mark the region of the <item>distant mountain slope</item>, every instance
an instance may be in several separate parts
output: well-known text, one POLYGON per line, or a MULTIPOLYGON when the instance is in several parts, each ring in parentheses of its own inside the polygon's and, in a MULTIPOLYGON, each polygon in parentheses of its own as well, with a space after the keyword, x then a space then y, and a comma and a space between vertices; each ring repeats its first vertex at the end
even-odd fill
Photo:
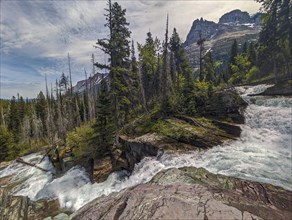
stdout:
POLYGON ((86 80, 87 79, 79 81, 78 81, 74 87, 73 85, 73 92, 79 94, 83 92, 87 89, 93 91, 95 94, 97 91, 97 89, 100 83, 103 78, 107 77, 107 74, 97 73, 95 75, 91 76, 86 80))
POLYGON ((213 22, 205 20, 202 18, 194 21, 186 40, 184 46, 194 66, 197 66, 199 62, 199 47, 196 42, 200 39, 200 32, 202 37, 202 38, 206 39, 204 46, 205 52, 211 49, 213 53, 212 54, 215 59, 224 61, 224 60, 228 59, 228 55, 232 44, 235 38, 237 40, 239 45, 241 45, 245 42, 257 41, 261 27, 260 24, 261 13, 258 13, 251 17, 247 12, 243 12, 239 10, 234 10, 230 12, 225 14, 220 18, 218 23, 213 22))

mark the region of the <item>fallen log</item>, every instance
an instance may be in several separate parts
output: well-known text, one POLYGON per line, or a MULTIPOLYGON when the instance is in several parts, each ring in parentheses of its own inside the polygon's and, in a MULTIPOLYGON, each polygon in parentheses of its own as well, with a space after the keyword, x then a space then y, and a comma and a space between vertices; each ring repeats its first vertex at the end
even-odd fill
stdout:
POLYGON ((36 165, 31 163, 27 162, 20 158, 17 158, 16 161, 17 162, 30 166, 34 167, 41 170, 45 172, 49 172, 49 170, 47 170, 36 165))
POLYGON ((50 148, 41 159, 37 164, 41 163, 44 159, 50 152, 52 149, 53 148, 50 148))

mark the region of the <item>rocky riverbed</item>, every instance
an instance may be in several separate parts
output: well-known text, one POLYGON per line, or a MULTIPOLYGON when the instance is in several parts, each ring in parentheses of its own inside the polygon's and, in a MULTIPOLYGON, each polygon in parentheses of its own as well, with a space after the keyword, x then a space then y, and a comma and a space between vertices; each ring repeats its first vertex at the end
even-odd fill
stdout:
MULTIPOLYGON (((120 137, 120 145, 113 148, 112 155, 94 162, 94 175, 97 182, 92 183, 88 170, 75 165, 64 174, 56 174, 55 169, 47 157, 37 165, 50 172, 45 172, 34 167, 28 167, 15 161, 0 164, 0 219, 126 219, 241 219, 291 219, 292 201, 291 195, 292 181, 289 173, 291 169, 291 126, 287 120, 291 115, 291 98, 247 96, 247 94, 255 94, 264 91, 267 86, 237 88, 240 93, 249 106, 242 111, 231 101, 239 96, 217 94, 213 100, 226 103, 216 110, 210 102, 208 107, 214 116, 208 119, 180 116, 172 116, 159 121, 159 126, 156 132, 139 133, 141 126, 129 126, 127 132, 120 137), (242 120, 240 113, 245 110, 245 124, 236 125, 232 122, 242 120)), ((32 164, 39 161, 44 156, 41 154, 26 155, 23 160, 32 164)))

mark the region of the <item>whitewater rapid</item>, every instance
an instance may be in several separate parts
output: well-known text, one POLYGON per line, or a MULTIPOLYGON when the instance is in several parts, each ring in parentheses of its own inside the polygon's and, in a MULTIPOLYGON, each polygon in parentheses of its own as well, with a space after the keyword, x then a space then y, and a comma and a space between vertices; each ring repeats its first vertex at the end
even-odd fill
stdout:
MULTIPOLYGON (((21 164, 14 163, 0 172, 0 177, 6 176, 14 174, 13 178, 17 181, 25 181, 14 189, 14 194, 27 196, 33 200, 58 198, 61 206, 74 210, 78 209, 89 202, 98 197, 122 190, 126 188, 150 181, 153 176, 162 170, 174 167, 192 166, 203 167, 212 172, 252 180, 269 183, 274 185, 281 186, 286 189, 292 190, 292 183, 291 138, 292 130, 291 126, 292 114, 292 98, 284 97, 277 97, 246 96, 249 94, 257 94, 263 91, 270 86, 264 85, 252 87, 239 87, 237 90, 244 100, 249 104, 245 112, 245 124, 241 125, 242 131, 240 138, 236 141, 228 142, 221 146, 217 146, 204 152, 181 155, 169 155, 165 154, 154 157, 147 157, 135 166, 134 170, 130 176, 127 176, 125 172, 116 172, 111 174, 105 182, 91 184, 88 176, 83 168, 78 166, 74 167, 62 176, 58 178, 54 178, 50 172, 45 173, 33 167, 28 167, 21 164)), ((35 162, 40 160, 42 156, 38 154, 33 154, 23 157, 24 161, 35 162)), ((49 170, 54 174, 54 169, 47 157, 39 166, 49 170)))

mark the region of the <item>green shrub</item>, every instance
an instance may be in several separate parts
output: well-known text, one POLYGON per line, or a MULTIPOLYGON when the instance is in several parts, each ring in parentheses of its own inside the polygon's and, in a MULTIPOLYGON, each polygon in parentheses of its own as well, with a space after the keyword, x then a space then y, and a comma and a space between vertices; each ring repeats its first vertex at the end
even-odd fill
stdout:
POLYGON ((94 138, 94 130, 91 123, 88 123, 88 124, 77 127, 75 130, 68 133, 66 139, 67 147, 69 147, 72 149, 73 153, 78 160, 84 156, 92 154, 94 156, 95 156, 98 149, 95 148, 92 143, 92 139, 94 138))
POLYGON ((9 132, 4 126, 0 126, 0 162, 6 160, 9 155, 9 151, 13 149, 15 147, 15 143, 14 142, 12 133, 9 132))
POLYGON ((247 82, 251 82, 257 79, 260 72, 260 70, 255 66, 253 66, 248 72, 246 76, 246 80, 247 82))

